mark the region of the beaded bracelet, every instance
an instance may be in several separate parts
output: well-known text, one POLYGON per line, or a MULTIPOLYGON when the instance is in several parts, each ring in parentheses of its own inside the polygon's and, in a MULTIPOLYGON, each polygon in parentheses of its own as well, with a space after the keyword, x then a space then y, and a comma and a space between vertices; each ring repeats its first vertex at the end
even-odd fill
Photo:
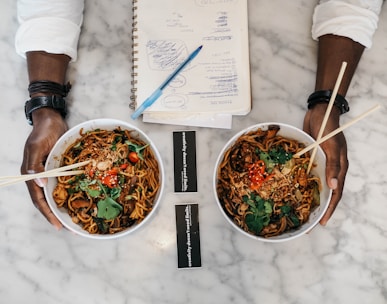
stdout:
MULTIPOLYGON (((322 91, 317 91, 311 94, 308 99, 308 109, 309 109, 313 108, 316 104, 323 103, 329 103, 332 94, 332 90, 320 90, 322 91)), ((341 114, 347 113, 350 109, 347 101, 342 95, 338 94, 337 93, 334 103, 335 106, 339 108, 341 114)))
POLYGON ((67 96, 67 95, 71 88, 71 84, 69 82, 65 85, 60 84, 55 82, 44 80, 40 80, 42 81, 35 81, 30 83, 28 89, 30 97, 31 96, 36 93, 48 93, 64 97, 67 96))

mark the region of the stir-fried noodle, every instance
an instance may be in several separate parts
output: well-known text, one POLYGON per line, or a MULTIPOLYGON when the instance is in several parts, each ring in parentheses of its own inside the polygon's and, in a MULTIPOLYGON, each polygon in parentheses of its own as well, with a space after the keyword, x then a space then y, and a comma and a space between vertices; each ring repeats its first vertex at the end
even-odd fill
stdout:
POLYGON ((80 131, 81 137, 74 142, 62 155, 61 164, 63 166, 81 162, 91 160, 84 168, 84 174, 73 176, 58 177, 58 183, 53 192, 53 196, 58 206, 66 208, 74 223, 78 224, 85 230, 92 234, 111 234, 119 232, 143 220, 152 209, 154 200, 160 186, 159 181, 159 170, 158 163, 150 147, 141 140, 131 135, 132 131, 117 129, 110 131, 98 129, 86 132, 80 131))
POLYGON ((306 172, 311 156, 307 153, 298 158, 291 157, 306 146, 297 141, 277 135, 280 126, 272 125, 266 130, 259 129, 240 136, 237 140, 226 152, 218 170, 217 194, 225 212, 236 224, 249 233, 266 237, 276 236, 286 231, 297 228, 307 221, 314 208, 319 205, 320 179, 306 172))

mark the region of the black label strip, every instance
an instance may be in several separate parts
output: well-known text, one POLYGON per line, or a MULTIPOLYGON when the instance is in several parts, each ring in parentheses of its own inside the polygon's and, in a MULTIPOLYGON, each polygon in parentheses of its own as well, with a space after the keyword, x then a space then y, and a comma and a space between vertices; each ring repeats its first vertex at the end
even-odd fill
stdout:
POLYGON ((174 192, 197 192, 197 178, 196 155, 196 144, 195 131, 177 131, 173 133, 174 161, 174 192))
POLYGON ((183 204, 181 205, 175 205, 176 220, 177 238, 177 248, 178 264, 178 268, 186 268, 201 267, 200 237, 199 228, 199 223, 198 204, 183 204))

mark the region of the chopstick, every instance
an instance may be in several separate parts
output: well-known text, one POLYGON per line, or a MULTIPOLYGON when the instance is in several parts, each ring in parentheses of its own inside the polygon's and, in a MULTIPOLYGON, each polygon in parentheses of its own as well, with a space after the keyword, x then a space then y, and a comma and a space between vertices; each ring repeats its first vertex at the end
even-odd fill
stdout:
POLYGON ((81 167, 89 163, 90 160, 85 161, 69 165, 38 173, 32 174, 27 174, 16 176, 6 176, 0 177, 0 180, 5 180, 4 182, 0 182, 0 187, 11 185, 19 182, 23 182, 38 178, 43 178, 54 177, 65 176, 78 175, 84 173, 84 170, 80 170, 68 171, 70 170, 81 167))
MULTIPOLYGON (((324 131, 335 100, 346 68, 347 64, 348 63, 344 61, 339 72, 338 77, 337 79, 327 108, 317 137, 316 140, 317 141, 321 139, 324 131)), ((317 145, 313 150, 311 154, 310 160, 307 171, 308 175, 310 171, 311 170, 314 159, 317 152, 317 145)))
POLYGON ((302 150, 293 155, 293 157, 299 157, 303 154, 315 148, 322 143, 337 134, 341 132, 345 129, 362 119, 381 107, 378 103, 377 105, 376 105, 347 123, 331 132, 313 143, 309 145, 302 150))

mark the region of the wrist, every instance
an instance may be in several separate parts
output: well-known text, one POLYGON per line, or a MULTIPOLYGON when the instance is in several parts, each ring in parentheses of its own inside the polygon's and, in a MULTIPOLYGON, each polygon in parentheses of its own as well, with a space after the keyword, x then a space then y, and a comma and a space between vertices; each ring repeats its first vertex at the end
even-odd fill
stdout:
POLYGON ((71 88, 70 82, 65 85, 53 81, 45 80, 36 81, 30 82, 28 89, 31 99, 25 102, 25 115, 28 122, 31 126, 33 123, 33 112, 42 108, 49 108, 55 110, 65 118, 67 113, 66 103, 64 97, 66 97, 71 88))
POLYGON ((34 123, 34 126, 38 126, 40 122, 47 120, 63 120, 63 115, 62 117, 61 113, 54 109, 46 107, 42 108, 40 108, 32 112, 31 116, 34 123))
MULTIPOLYGON (((324 117, 327 109, 328 107, 328 103, 317 103, 312 107, 307 110, 310 111, 314 114, 316 114, 319 116, 324 117)), ((341 112, 339 108, 334 106, 335 107, 332 107, 330 115, 332 117, 336 119, 334 120, 339 120, 340 118, 341 112)))
MULTIPOLYGON (((47 96, 37 96, 30 99, 26 101, 25 106, 25 112, 26 118, 29 124, 32 125, 35 117, 34 112, 40 109, 46 108, 55 111, 59 114, 64 118, 66 117, 67 111, 66 107, 66 103, 63 97, 55 95, 51 95, 47 96)), ((39 112, 42 113, 42 111, 39 112)))
MULTIPOLYGON (((316 91, 310 95, 307 102, 308 104, 308 109, 313 109, 316 105, 321 104, 329 104, 332 95, 332 91, 330 90, 318 90, 320 91, 316 91)), ((350 109, 347 101, 344 96, 340 95, 341 94, 336 94, 336 97, 334 103, 334 107, 332 108, 335 108, 339 110, 341 115, 342 114, 347 113, 350 109)))

